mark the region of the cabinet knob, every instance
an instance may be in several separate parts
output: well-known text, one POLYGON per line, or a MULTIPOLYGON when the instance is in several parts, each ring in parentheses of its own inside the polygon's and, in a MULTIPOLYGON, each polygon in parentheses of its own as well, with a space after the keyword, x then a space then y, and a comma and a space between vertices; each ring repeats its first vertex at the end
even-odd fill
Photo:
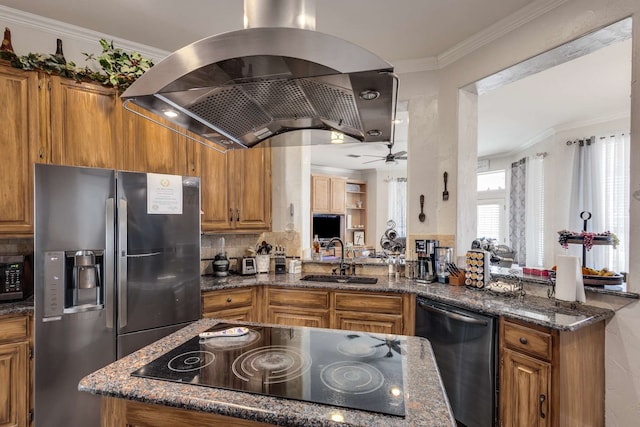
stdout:
POLYGON ((544 419, 546 416, 543 411, 543 405, 546 399, 546 396, 543 394, 541 394, 539 398, 540 406, 539 410, 540 416, 540 418, 544 419))
POLYGON ((228 303, 232 302, 232 298, 230 297, 228 297, 227 300, 228 303))
POLYGON ((521 344, 525 345, 529 342, 528 341, 525 337, 521 337, 519 340, 521 344))

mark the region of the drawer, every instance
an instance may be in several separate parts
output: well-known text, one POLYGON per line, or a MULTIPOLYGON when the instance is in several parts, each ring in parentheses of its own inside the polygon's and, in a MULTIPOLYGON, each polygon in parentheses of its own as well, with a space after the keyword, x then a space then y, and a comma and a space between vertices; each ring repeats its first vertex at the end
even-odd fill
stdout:
POLYGON ((349 292, 335 292, 335 309, 340 310, 355 311, 375 313, 402 314, 402 295, 389 295, 387 294, 377 295, 349 292))
POLYGON ((531 328, 521 325, 504 321, 504 345, 512 349, 530 354, 550 361, 552 357, 552 349, 553 339, 550 333, 531 328))
POLYGON ((268 305, 277 306, 283 306, 301 308, 329 309, 329 292, 323 290, 301 289, 268 288, 268 305))
POLYGON ((251 306, 253 304, 254 292, 254 288, 245 288, 241 289, 236 289, 221 291, 215 291, 204 293, 202 297, 202 309, 204 313, 208 312, 231 308, 251 306))
POLYGON ((29 325, 28 316, 23 316, 0 318, 0 342, 4 342, 19 341, 27 339, 29 330, 28 332, 29 325))

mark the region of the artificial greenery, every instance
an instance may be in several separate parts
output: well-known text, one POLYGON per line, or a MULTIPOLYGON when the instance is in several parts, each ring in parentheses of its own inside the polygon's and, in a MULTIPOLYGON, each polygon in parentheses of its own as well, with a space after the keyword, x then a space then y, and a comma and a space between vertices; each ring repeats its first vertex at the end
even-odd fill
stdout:
POLYGON ((2 59, 9 60, 14 67, 26 70, 36 70, 71 78, 80 81, 94 81, 123 90, 130 85, 153 65, 153 61, 135 52, 128 53, 119 48, 114 47, 113 42, 109 42, 104 39, 99 40, 103 52, 97 58, 92 54, 83 53, 88 61, 95 61, 100 65, 102 72, 97 72, 87 67, 77 67, 74 62, 67 62, 62 55, 31 53, 23 56, 19 56, 12 52, 2 51, 2 59))

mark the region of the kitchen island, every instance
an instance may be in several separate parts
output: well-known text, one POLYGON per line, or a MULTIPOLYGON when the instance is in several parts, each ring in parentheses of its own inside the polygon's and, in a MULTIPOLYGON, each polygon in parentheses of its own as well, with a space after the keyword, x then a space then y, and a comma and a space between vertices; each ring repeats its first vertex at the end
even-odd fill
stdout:
MULTIPOLYGON (((366 410, 350 409, 346 407, 237 391, 224 388, 210 387, 133 376, 130 374, 168 353, 219 323, 212 319, 202 319, 177 332, 82 379, 78 390, 102 396, 102 426, 188 426, 221 423, 230 426, 274 425, 293 426, 455 426, 455 422, 443 387, 429 342, 423 338, 413 337, 403 337, 403 391, 405 416, 387 415, 366 410)), ((293 333, 302 334, 311 331, 320 332, 324 330, 311 328, 289 328, 293 333)), ((259 324, 252 324, 257 328, 265 327, 259 324)), ((355 332, 346 336, 357 336, 355 332)))

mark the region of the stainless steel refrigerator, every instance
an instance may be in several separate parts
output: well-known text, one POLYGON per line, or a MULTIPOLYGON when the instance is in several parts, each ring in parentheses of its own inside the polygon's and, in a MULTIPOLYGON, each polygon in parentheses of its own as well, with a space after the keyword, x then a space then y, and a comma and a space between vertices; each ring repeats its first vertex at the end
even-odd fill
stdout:
POLYGON ((35 164, 35 173, 35 422, 38 427, 81 426, 100 426, 100 397, 76 391, 82 377, 200 318, 200 199, 199 178, 51 165, 35 164))

